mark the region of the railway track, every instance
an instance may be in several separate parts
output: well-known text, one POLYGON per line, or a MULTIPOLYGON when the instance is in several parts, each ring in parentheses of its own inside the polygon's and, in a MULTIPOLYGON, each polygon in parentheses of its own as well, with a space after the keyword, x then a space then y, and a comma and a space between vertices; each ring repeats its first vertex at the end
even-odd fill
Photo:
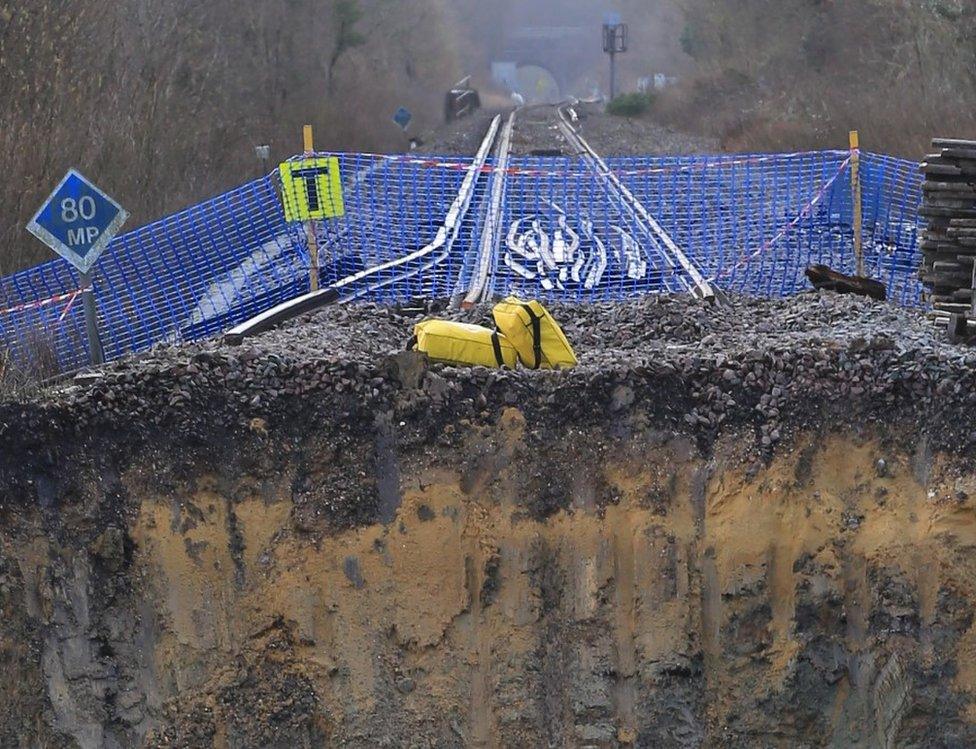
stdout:
MULTIPOLYGON (((642 253, 648 266, 657 269, 664 290, 673 293, 690 293, 698 298, 711 299, 716 295, 713 287, 668 233, 634 194, 619 178, 573 124, 576 118, 572 102, 549 109, 555 114, 554 124, 572 155, 580 159, 596 184, 608 208, 616 213, 626 230, 620 230, 622 244, 630 237, 634 242, 627 247, 633 253, 642 253)), ((526 110, 517 110, 510 115, 499 139, 488 206, 472 281, 461 305, 469 307, 491 298, 494 293, 494 276, 498 270, 502 239, 505 234, 505 202, 512 145, 519 114, 526 110)), ((578 284, 600 276, 606 268, 606 241, 599 240, 589 231, 589 238, 602 256, 602 268, 585 260, 567 273, 555 266, 556 242, 564 242, 567 235, 572 237, 570 254, 579 250, 579 235, 567 226, 566 210, 551 203, 550 208, 559 215, 555 239, 547 246, 549 239, 533 224, 536 233, 533 250, 523 256, 536 263, 536 271, 506 253, 506 264, 525 279, 543 278, 543 289, 562 288, 561 283, 568 276, 578 284), (556 280, 547 278, 547 266, 549 271, 556 271, 556 280)))
POLYGON ((558 108, 558 126, 564 138, 583 160, 594 175, 603 182, 608 199, 618 206, 620 211, 631 219, 631 223, 636 226, 646 243, 643 249, 646 254, 651 248, 663 258, 670 267, 680 266, 685 273, 675 276, 684 289, 669 289, 675 291, 683 290, 703 299, 712 299, 715 295, 712 286, 636 196, 632 193, 609 167, 603 158, 596 152, 571 123, 571 105, 566 105, 558 108))
POLYGON ((539 216, 512 217, 506 203, 513 171, 510 164, 521 108, 493 119, 453 201, 434 236, 425 246, 340 279, 326 288, 275 307, 229 332, 225 337, 231 344, 272 328, 289 319, 328 304, 346 303, 369 297, 380 290, 430 272, 458 251, 458 239, 466 222, 481 218, 473 262, 464 263, 452 304, 466 309, 494 298, 500 275, 515 273, 523 279, 538 281, 544 291, 563 290, 566 283, 598 285, 614 254, 634 282, 652 273, 661 292, 688 293, 703 299, 713 299, 716 291, 663 227, 574 126, 575 115, 573 102, 551 108, 553 119, 547 130, 558 132, 565 146, 578 158, 595 186, 593 191, 604 204, 584 207, 587 214, 612 214, 613 218, 602 221, 620 236, 599 238, 592 218, 569 216, 570 206, 563 207, 548 199, 539 211, 548 210, 555 227, 551 236, 541 228, 539 216), (584 239, 594 248, 587 257, 579 248, 584 239), (480 201, 474 200, 483 179, 488 182, 480 201), (524 221, 529 229, 520 235, 518 231, 524 221), (570 217, 578 220, 576 229, 570 227, 570 217))
MULTIPOLYGON (((352 302, 388 286, 407 280, 427 271, 444 261, 454 250, 462 226, 470 211, 478 181, 483 177, 488 159, 495 145, 501 126, 501 115, 493 119, 485 136, 446 215, 434 236, 426 245, 399 258, 375 265, 341 279, 321 290, 307 294, 277 306, 251 319, 227 332, 223 338, 231 345, 238 345, 246 338, 265 332, 291 319, 311 311, 331 304, 352 302)), ((515 118, 510 116, 509 129, 515 118)))
POLYGON ((499 138, 494 170, 491 174, 491 188, 489 194, 489 203, 479 244, 474 279, 463 300, 462 307, 469 308, 487 299, 491 291, 489 277, 499 250, 503 231, 502 225, 507 184, 506 175, 510 164, 511 148, 518 113, 517 109, 509 115, 499 138))

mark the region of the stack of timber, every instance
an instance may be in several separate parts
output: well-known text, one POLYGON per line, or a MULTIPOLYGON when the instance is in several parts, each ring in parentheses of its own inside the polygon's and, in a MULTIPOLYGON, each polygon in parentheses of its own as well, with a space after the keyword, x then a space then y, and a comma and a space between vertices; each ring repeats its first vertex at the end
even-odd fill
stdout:
POLYGON ((953 314, 974 316, 974 281, 976 277, 976 141, 948 139, 934 139, 933 146, 939 152, 928 156, 921 166, 924 176, 922 205, 920 212, 927 225, 922 238, 923 261, 920 276, 936 316, 946 321, 953 314))

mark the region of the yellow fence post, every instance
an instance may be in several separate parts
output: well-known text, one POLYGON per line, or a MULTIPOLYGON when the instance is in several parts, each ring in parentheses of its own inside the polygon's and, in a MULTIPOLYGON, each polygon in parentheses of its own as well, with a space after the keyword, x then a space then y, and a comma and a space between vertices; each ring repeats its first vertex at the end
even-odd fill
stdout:
POLYGON ((860 159, 859 134, 857 130, 852 130, 850 134, 851 168, 851 183, 853 202, 853 221, 854 247, 856 262, 856 272, 859 277, 865 277, 862 230, 863 222, 863 216, 862 193, 860 177, 860 159))
MULTIPOLYGON (((309 271, 310 281, 310 291, 315 292, 319 290, 319 256, 315 223, 312 219, 306 222, 305 229, 311 262, 309 271)), ((305 156, 312 156, 314 152, 313 126, 309 124, 304 126, 303 131, 304 150, 305 156)))

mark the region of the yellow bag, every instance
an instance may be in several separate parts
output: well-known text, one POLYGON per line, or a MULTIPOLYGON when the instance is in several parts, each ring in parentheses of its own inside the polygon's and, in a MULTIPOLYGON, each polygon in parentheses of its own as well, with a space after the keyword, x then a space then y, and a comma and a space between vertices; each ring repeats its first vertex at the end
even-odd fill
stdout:
POLYGON ((444 363, 462 365, 516 368, 518 359, 517 352, 504 335, 480 326, 440 320, 429 320, 416 325, 414 329, 414 338, 411 342, 409 349, 427 353, 430 360, 444 363))
POLYGON ((537 301, 524 302, 514 297, 509 297, 494 307, 493 316, 497 327, 517 350, 519 358, 524 366, 533 369, 567 369, 575 367, 579 362, 569 342, 561 329, 549 312, 537 301))

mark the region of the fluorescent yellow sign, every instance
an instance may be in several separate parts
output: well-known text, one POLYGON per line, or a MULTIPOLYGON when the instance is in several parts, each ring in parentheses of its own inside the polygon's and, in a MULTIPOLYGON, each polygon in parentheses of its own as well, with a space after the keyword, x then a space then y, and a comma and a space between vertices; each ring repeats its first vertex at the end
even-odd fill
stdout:
POLYGON ((326 157, 287 162, 280 165, 280 175, 282 183, 282 197, 286 221, 295 222, 341 217, 345 215, 345 210, 338 157, 326 157))

